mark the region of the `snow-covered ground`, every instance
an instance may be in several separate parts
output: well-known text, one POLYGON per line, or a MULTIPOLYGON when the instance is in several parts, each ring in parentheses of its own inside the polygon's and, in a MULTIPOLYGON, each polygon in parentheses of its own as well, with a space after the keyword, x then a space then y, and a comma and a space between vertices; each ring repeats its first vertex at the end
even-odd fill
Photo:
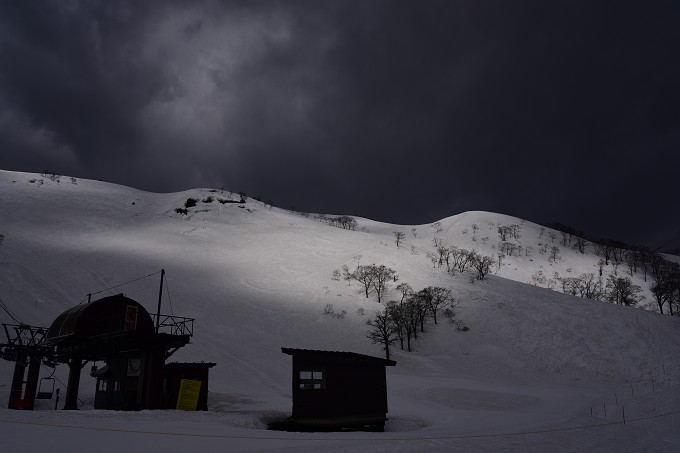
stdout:
MULTIPOLYGON (((166 269, 167 279, 163 311, 196 318, 193 343, 177 352, 172 360, 217 362, 210 375, 209 411, 201 413, 170 411, 113 412, 92 410, 93 380, 83 372, 80 412, 52 411, 45 402, 33 413, 0 409, 0 447, 8 449, 74 451, 187 451, 327 450, 332 451, 575 451, 680 451, 680 318, 583 299, 528 284, 539 270, 549 278, 599 272, 592 248, 583 253, 562 246, 556 263, 538 251, 539 243, 552 243, 549 230, 517 218, 485 212, 470 212, 443 219, 441 233, 428 225, 400 226, 359 219, 359 231, 344 230, 249 199, 244 207, 216 202, 229 194, 201 189, 171 194, 153 194, 102 182, 61 178, 59 182, 33 174, 0 171, 0 235, 0 298, 17 319, 35 325, 48 325, 61 311, 83 301, 86 295, 166 269), (388 265, 416 290, 432 285, 451 288, 459 304, 455 312, 471 329, 462 333, 444 319, 414 343, 414 353, 393 350, 397 366, 388 368, 389 419, 385 433, 283 433, 264 430, 267 420, 290 413, 291 358, 281 353, 282 346, 359 352, 379 356, 384 353, 365 338, 366 320, 382 307, 373 299, 366 299, 356 285, 330 279, 334 269, 359 263, 388 265), (474 281, 469 273, 449 275, 426 258, 436 236, 447 244, 498 256, 498 225, 520 225, 520 235, 512 241, 526 250, 520 256, 506 257, 485 281, 474 281), (189 196, 202 200, 214 196, 213 203, 200 202, 185 216, 175 212, 189 196), (327 303, 346 315, 340 319, 322 313, 327 303), (403 246, 396 248, 393 231, 407 233, 403 246)), ((158 274, 95 296, 125 293, 154 312, 158 287, 158 274)), ((0 406, 6 408, 13 364, 0 360, 0 406)), ((630 278, 646 290, 647 284, 639 273, 630 278)), ((65 382, 66 368, 60 366, 56 375, 65 382)), ((12 321, 6 313, 0 311, 0 322, 12 321)))

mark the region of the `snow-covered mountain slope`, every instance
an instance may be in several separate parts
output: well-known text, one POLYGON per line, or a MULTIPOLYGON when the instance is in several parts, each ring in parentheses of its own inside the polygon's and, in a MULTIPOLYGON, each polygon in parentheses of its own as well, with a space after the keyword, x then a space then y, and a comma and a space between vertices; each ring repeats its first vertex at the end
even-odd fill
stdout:
MULTIPOLYGON (((650 382, 669 393, 662 406, 665 411, 679 406, 677 387, 680 382, 680 318, 574 297, 526 283, 540 270, 549 278, 598 272, 596 255, 562 247, 555 263, 538 251, 539 243, 553 243, 548 229, 512 217, 484 212, 468 212, 441 220, 441 232, 429 225, 392 225, 359 218, 357 231, 345 230, 250 199, 244 205, 218 202, 228 198, 228 192, 199 189, 170 194, 154 194, 102 182, 61 177, 58 182, 39 175, 0 171, 0 232, 4 237, 0 249, 0 298, 18 320, 35 325, 47 325, 62 311, 85 300, 86 295, 166 269, 167 279, 163 312, 196 318, 193 343, 176 353, 172 359, 216 361, 210 377, 210 408, 223 413, 242 408, 243 417, 230 416, 236 427, 263 426, 258 414, 289 410, 291 358, 281 353, 281 346, 352 351, 380 356, 383 352, 365 338, 367 320, 383 307, 372 298, 366 299, 357 285, 330 278, 342 265, 383 264, 392 268, 416 290, 432 285, 451 288, 458 302, 457 315, 471 330, 463 333, 444 320, 427 327, 427 333, 414 343, 414 352, 393 351, 399 366, 389 370, 391 429, 425 433, 487 433, 559 425, 582 418, 605 390, 609 395, 632 384, 647 389, 650 382), (434 251, 432 239, 497 257, 500 225, 520 225, 518 236, 511 241, 524 248, 519 256, 506 257, 485 281, 473 280, 471 271, 452 275, 433 265, 426 253, 434 251), (200 201, 184 215, 176 212, 190 196, 200 201), (407 233, 403 245, 396 248, 393 231, 407 233), (343 318, 323 314, 328 303, 336 313, 346 312, 343 318)), ((123 292, 155 312, 159 276, 155 275, 94 296, 98 297, 123 292)), ((0 360, 0 405, 6 406, 12 363, 0 360)), ((80 397, 87 403, 95 388, 84 372, 80 397)), ((639 415, 648 415, 652 409, 638 401, 639 415)), ((1 322, 12 321, 5 312, 0 312, 1 322)), ((641 275, 631 277, 642 286, 641 275)))

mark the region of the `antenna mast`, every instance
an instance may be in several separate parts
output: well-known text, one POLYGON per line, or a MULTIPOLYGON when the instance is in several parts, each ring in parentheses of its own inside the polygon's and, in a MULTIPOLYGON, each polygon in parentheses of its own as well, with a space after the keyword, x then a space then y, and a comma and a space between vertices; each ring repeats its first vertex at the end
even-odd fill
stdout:
POLYGON ((157 311, 156 323, 155 332, 157 333, 159 332, 160 320, 161 305, 162 299, 162 294, 164 281, 165 271, 164 269, 161 269, 161 276, 159 292, 157 311))

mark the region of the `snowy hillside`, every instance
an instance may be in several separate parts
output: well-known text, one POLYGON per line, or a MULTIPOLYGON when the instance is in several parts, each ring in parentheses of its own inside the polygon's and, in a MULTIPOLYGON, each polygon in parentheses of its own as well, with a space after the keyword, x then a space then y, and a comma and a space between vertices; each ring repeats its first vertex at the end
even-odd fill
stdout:
MULTIPOLYGON (((334 270, 368 264, 385 264, 416 290, 429 286, 451 288, 458 303, 455 314, 471 329, 463 333, 443 318, 414 343, 414 352, 393 351, 397 366, 387 371, 390 415, 386 434, 328 434, 325 447, 349 450, 421 451, 425 444, 371 444, 376 439, 450 437, 430 444, 429 449, 449 450, 452 437, 550 430, 599 424, 621 418, 619 403, 631 420, 680 410, 680 318, 563 294, 545 287, 559 287, 559 278, 599 273, 598 258, 591 246, 583 251, 560 245, 561 233, 516 218, 485 212, 468 212, 441 220, 441 231, 434 225, 392 225, 359 218, 356 231, 333 227, 317 220, 248 199, 245 204, 231 203, 241 197, 225 191, 199 189, 170 194, 154 194, 102 182, 61 177, 58 181, 32 174, 0 171, 0 235, 0 298, 16 319, 34 325, 48 325, 58 314, 94 293, 166 269, 168 281, 163 311, 196 319, 193 343, 176 353, 173 359, 217 362, 211 373, 208 414, 165 413, 161 416, 147 413, 123 414, 92 410, 93 381, 84 371, 80 394, 84 404, 80 414, 40 411, 30 414, 2 410, 0 429, 10 433, 9 446, 24 445, 28 436, 36 449, 44 447, 35 425, 16 424, 40 420, 45 423, 159 432, 203 433, 211 439, 174 439, 167 441, 179 451, 189 442, 205 441, 206 450, 296 448, 319 449, 300 434, 289 439, 263 430, 267 418, 290 411, 291 358, 281 353, 281 347, 346 350, 380 356, 384 353, 366 339, 367 321, 384 307, 372 298, 365 298, 358 284, 332 278, 334 270), (497 258, 506 242, 515 246, 485 280, 477 281, 472 270, 452 275, 431 260, 435 241, 497 258), (514 225, 516 230, 502 242, 498 227, 514 225), (396 247, 394 231, 406 233, 400 248, 396 247), (344 317, 323 314, 329 304, 344 317), (188 197, 199 201, 180 214, 188 197), (602 405, 613 407, 605 420, 602 405), (551 247, 560 247, 556 256, 550 256, 551 247)), ((606 449, 618 445, 672 451, 680 447, 680 415, 610 427, 575 431, 566 445, 606 449)), ((566 438, 558 431, 527 438, 461 437, 454 446, 469 448, 540 450, 566 438)), ((158 274, 93 296, 98 297, 122 292, 155 312, 158 274)), ((0 360, 0 407, 6 407, 13 366, 0 360)), ((630 275, 623 264, 616 271, 643 288, 643 305, 654 302, 641 271, 630 275)), ((114 448, 105 432, 87 435, 114 448)), ((8 314, 0 311, 0 322, 13 322, 8 314)), ((389 297, 398 298, 394 283, 389 297)), ((605 267, 603 279, 615 270, 605 267)))

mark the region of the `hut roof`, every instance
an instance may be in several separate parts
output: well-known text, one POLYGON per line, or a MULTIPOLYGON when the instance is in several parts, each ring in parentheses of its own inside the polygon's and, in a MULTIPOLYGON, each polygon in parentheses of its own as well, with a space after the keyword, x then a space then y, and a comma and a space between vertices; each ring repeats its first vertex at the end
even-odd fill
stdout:
POLYGON ((353 363, 361 363, 388 366, 396 366, 396 361, 366 355, 352 352, 314 350, 304 349, 286 348, 282 347, 282 353, 304 359, 324 362, 329 363, 338 363, 342 362, 353 363))
POLYGON ((137 302, 121 294, 107 297, 88 303, 78 305, 68 309, 59 315, 52 323, 45 337, 46 343, 57 344, 70 339, 84 339, 96 336, 123 332, 127 330, 132 330, 143 333, 152 333, 154 329, 153 321, 147 310, 137 302), (135 318, 134 328, 130 329, 125 323, 128 307, 137 307, 137 312, 135 318))

